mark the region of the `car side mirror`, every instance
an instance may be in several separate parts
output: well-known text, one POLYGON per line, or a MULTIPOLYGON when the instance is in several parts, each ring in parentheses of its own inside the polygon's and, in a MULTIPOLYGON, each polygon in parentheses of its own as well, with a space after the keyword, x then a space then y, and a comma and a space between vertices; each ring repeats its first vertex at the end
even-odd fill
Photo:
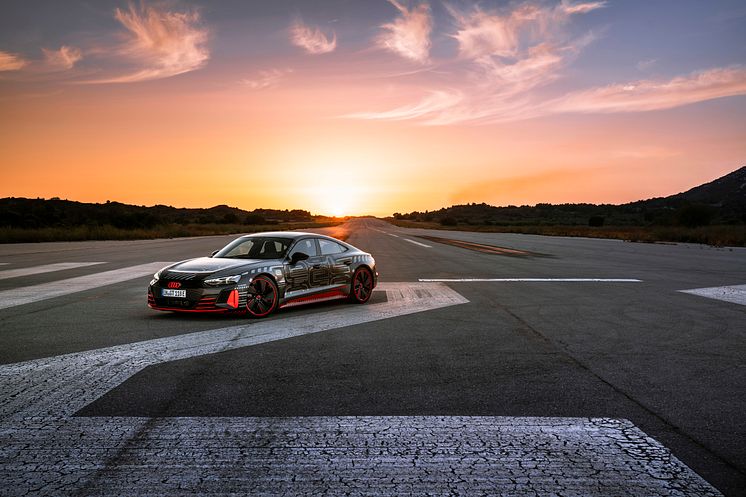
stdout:
POLYGON ((216 253, 217 254, 219 251, 220 250, 216 250, 212 252, 210 257, 214 257, 216 253))
POLYGON ((292 254, 290 261, 291 265, 294 265, 301 261, 306 260, 310 257, 306 254, 302 252, 296 252, 292 254))

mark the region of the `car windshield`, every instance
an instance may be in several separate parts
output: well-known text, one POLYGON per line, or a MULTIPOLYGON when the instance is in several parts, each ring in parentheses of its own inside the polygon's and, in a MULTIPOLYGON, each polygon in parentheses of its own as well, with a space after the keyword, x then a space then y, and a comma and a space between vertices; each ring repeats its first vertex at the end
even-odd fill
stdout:
POLYGON ((276 259, 284 257, 291 242, 291 239, 270 237, 250 237, 246 238, 240 238, 234 241, 216 253, 213 257, 228 258, 267 259, 276 259))

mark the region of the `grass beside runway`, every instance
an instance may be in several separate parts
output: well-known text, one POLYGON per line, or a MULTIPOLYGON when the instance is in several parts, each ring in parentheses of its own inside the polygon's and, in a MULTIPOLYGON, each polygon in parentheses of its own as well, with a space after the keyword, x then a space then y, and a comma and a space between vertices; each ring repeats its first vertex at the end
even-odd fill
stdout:
POLYGON ((168 224, 146 229, 129 229, 119 228, 109 225, 87 225, 67 227, 22 228, 0 227, 0 243, 52 242, 59 241, 112 240, 129 240, 154 239, 253 233, 268 231, 279 231, 331 227, 338 226, 343 220, 331 220, 316 222, 296 222, 256 225, 234 224, 168 224))
POLYGON ((583 237, 609 239, 617 239, 634 242, 652 243, 661 242, 684 243, 696 243, 719 246, 742 247, 746 246, 746 225, 720 225, 704 226, 693 228, 674 226, 665 227, 661 226, 611 226, 593 227, 578 225, 571 226, 563 225, 510 225, 506 226, 474 224, 459 224, 455 226, 444 226, 435 222, 427 222, 387 219, 385 220, 399 227, 443 230, 448 231, 462 231, 496 233, 511 233, 556 236, 583 237))

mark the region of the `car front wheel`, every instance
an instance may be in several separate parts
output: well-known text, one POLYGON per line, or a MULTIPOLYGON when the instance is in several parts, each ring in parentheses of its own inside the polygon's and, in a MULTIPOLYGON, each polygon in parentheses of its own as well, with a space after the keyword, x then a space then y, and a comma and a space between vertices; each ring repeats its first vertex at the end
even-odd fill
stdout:
POLYGON ((279 299, 279 294, 277 286, 273 280, 267 276, 260 275, 254 278, 249 287, 249 291, 246 309, 250 317, 257 318, 265 317, 272 313, 277 307, 279 299))

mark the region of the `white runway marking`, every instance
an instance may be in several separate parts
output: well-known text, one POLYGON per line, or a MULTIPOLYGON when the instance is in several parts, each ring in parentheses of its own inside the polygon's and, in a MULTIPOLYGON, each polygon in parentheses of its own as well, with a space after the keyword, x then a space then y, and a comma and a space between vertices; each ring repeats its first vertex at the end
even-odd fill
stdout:
POLYGON ((117 283, 149 275, 169 264, 169 262, 155 262, 108 271, 36 285, 23 287, 0 291, 0 309, 12 307, 70 294, 117 283))
POLYGON ((742 305, 746 305, 746 285, 736 285, 734 286, 729 286, 702 288, 686 290, 680 290, 680 292, 699 296, 728 302, 742 305))
POLYGON ((56 263, 38 266, 7 270, 0 271, 0 279, 5 279, 51 272, 90 266, 99 264, 103 264, 103 262, 82 262, 80 263, 69 262, 65 263, 56 263))
POLYGON ((606 278, 442 278, 426 279, 420 278, 419 282, 593 282, 616 283, 633 283, 642 282, 642 280, 636 279, 606 278))
POLYGON ((431 248, 431 246, 426 244, 415 241, 410 239, 404 238, 403 239, 403 240, 416 245, 427 248, 431 248))
POLYGON ((453 289, 439 283, 380 283, 375 289, 386 291, 387 302, 357 306, 344 305, 330 311, 317 313, 311 318, 307 315, 284 316, 281 312, 274 320, 248 321, 239 325, 54 357, 0 366, 0 417, 17 416, 69 416, 145 367, 160 363, 205 355, 278 340, 466 303, 469 301, 453 289))
POLYGON ((76 495, 96 496, 257 495, 329 496, 348 495, 462 495, 599 497, 618 496, 661 497, 722 497, 720 493, 670 453, 665 447, 624 419, 442 416, 328 417, 216 417, 152 418, 100 417, 60 420, 26 419, 13 424, 0 422, 0 479, 11 495, 76 495))

